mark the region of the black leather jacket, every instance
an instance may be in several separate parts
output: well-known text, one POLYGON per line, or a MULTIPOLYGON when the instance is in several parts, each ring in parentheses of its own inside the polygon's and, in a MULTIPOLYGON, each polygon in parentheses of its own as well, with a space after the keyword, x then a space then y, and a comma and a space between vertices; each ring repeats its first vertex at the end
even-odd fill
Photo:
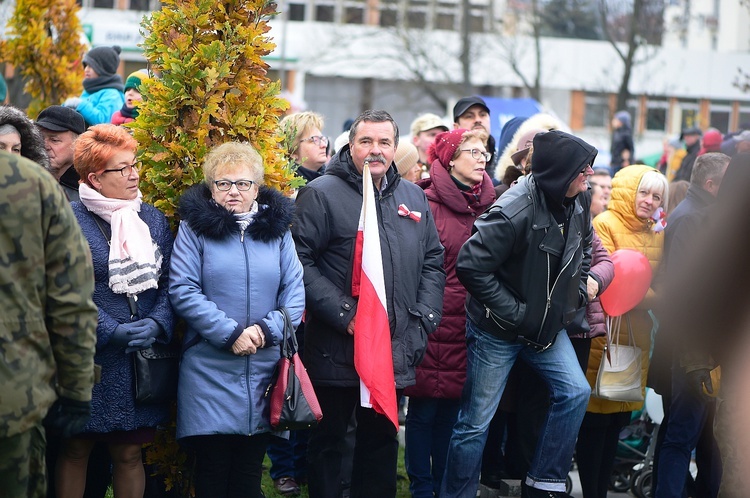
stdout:
POLYGON ((577 309, 586 304, 586 282, 590 265, 592 230, 589 214, 582 206, 579 199, 575 200, 568 228, 567 241, 562 235, 554 218, 547 208, 545 198, 532 175, 523 178, 475 222, 475 232, 460 250, 457 265, 458 278, 470 293, 467 299, 467 316, 481 329, 509 341, 519 340, 543 350, 552 344, 558 332, 569 324, 575 318, 577 309))

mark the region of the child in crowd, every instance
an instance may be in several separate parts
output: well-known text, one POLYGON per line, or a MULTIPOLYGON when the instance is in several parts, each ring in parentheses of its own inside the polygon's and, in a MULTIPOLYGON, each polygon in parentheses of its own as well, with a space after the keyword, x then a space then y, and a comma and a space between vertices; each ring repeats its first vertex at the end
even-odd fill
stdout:
POLYGON ((119 55, 121 51, 120 46, 96 47, 87 52, 83 59, 84 75, 83 85, 84 89, 80 97, 73 97, 66 100, 63 105, 74 109, 84 117, 87 126, 110 123, 113 114, 123 106, 125 99, 123 93, 124 89, 121 75, 116 74, 120 61, 119 55))
POLYGON ((126 80, 125 85, 125 101, 121 109, 117 111, 112 115, 111 122, 116 125, 122 125, 134 121, 138 114, 138 105, 143 99, 140 89, 142 82, 148 79, 148 74, 146 69, 142 69, 130 74, 126 80))

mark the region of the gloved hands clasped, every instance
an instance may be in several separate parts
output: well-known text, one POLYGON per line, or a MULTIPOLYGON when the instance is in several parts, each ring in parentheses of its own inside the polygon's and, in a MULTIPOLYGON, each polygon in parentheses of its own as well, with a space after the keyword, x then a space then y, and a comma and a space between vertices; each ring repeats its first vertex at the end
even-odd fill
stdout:
POLYGON ((148 348, 153 344, 162 331, 157 322, 150 318, 145 318, 134 322, 122 324, 117 326, 110 340, 110 344, 117 346, 127 346, 126 353, 132 352, 148 348))

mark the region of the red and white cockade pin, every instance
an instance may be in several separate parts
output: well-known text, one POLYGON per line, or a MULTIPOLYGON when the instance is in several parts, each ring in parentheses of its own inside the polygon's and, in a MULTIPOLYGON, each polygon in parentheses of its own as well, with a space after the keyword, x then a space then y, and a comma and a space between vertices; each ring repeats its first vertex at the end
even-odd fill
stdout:
POLYGON ((663 208, 659 207, 655 212, 652 217, 654 224, 652 228, 654 232, 663 232, 667 225, 667 221, 666 219, 667 215, 663 208))
POLYGON ((400 204, 398 208, 398 214, 403 217, 408 217, 416 222, 420 222, 422 214, 417 211, 413 211, 409 210, 405 204, 400 204))

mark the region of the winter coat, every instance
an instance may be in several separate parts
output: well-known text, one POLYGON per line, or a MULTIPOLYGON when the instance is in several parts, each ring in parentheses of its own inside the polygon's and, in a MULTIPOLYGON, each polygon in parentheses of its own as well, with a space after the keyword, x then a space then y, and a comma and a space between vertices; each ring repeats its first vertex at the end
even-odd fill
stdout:
POLYGON ((97 311, 92 299, 94 280, 90 251, 66 199, 53 177, 40 166, 15 154, 0 152, 0 176, 3 180, 0 192, 0 269, 0 356, 2 364, 0 373, 0 441, 21 434, 40 424, 52 403, 60 396, 79 401, 89 401, 94 380, 94 351, 97 311))
POLYGON ((592 240, 592 254, 591 267, 588 274, 599 283, 599 290, 597 296, 594 300, 587 302, 585 314, 586 320, 589 330, 580 334, 571 334, 570 338, 593 338, 606 335, 605 314, 598 296, 600 296, 607 288, 614 278, 614 266, 605 247, 596 233, 593 233, 592 240))
POLYGON ((441 242, 445 250, 443 266, 446 274, 442 319, 436 331, 428 337, 428 344, 424 359, 416 371, 416 384, 405 389, 404 395, 434 398, 459 398, 466 378, 466 314, 465 309, 466 291, 456 275, 456 262, 460 248, 469 237, 475 220, 495 200, 493 186, 489 176, 485 174, 479 199, 470 204, 465 196, 459 189, 444 166, 435 160, 430 170, 431 177, 417 183, 425 190, 441 242))
POLYGON ((0 125, 10 124, 17 129, 21 137, 21 155, 39 164, 49 171, 49 162, 43 137, 38 129, 23 111, 9 105, 0 105, 0 125))
MULTIPOLYGON (((632 165, 620 170, 613 179, 612 196, 607 210, 596 217, 593 222, 594 228, 601 239, 604 246, 610 254, 619 249, 634 249, 644 254, 648 259, 654 275, 662 255, 664 239, 663 232, 652 231, 653 221, 638 218, 635 213, 635 201, 638 187, 642 177, 647 171, 655 171, 651 167, 640 165, 632 165)), ((620 331, 620 344, 628 344, 628 318, 637 344, 642 350, 642 387, 645 391, 651 345, 651 337, 654 324, 649 312, 655 302, 654 291, 650 288, 645 298, 631 311, 623 315, 620 331)), ((587 411, 595 413, 613 413, 639 410, 642 406, 642 402, 621 402, 605 400, 591 396, 587 411)), ((606 337, 599 337, 592 340, 586 376, 591 386, 595 385, 597 373, 602 359, 606 337)))
POLYGON ((83 100, 76 106, 76 111, 80 113, 84 118, 87 126, 91 126, 99 124, 110 124, 114 113, 120 110, 125 101, 124 95, 122 91, 115 88, 103 88, 103 89, 90 93, 84 90, 80 97, 83 100))
POLYGON ((467 301, 467 315, 479 328, 504 340, 526 342, 540 348, 550 345, 559 331, 573 322, 579 309, 586 303, 586 285, 591 255, 591 221, 578 196, 574 199, 565 199, 568 187, 586 165, 591 164, 596 156, 596 150, 578 138, 556 130, 535 137, 535 173, 520 179, 517 185, 507 191, 475 223, 475 232, 460 250, 456 272, 470 295, 467 301), (553 205, 567 217, 566 238, 561 232, 551 210, 553 205))
POLYGON ((79 183, 80 177, 72 164, 61 176, 59 179, 59 183, 69 201, 80 201, 79 188, 79 183))
POLYGON ((622 168, 623 157, 623 153, 626 149, 630 152, 629 161, 631 164, 635 161, 634 152, 633 133, 628 119, 627 123, 623 122, 622 126, 614 130, 612 135, 610 152, 611 156, 610 163, 614 173, 618 171, 622 168))
POLYGON ((132 354, 125 352, 125 346, 115 346, 108 344, 118 325, 149 317, 161 326, 162 333, 156 340, 164 344, 171 341, 174 324, 174 315, 167 296, 170 258, 173 240, 169 225, 164 215, 153 206, 143 203, 138 216, 148 225, 153 240, 157 243, 162 254, 161 273, 157 289, 150 289, 139 294, 137 299, 138 315, 131 320, 130 306, 126 294, 114 294, 109 286, 109 240, 102 232, 96 218, 107 235, 111 236, 109 224, 89 211, 81 202, 72 202, 71 205, 90 247, 94 263, 95 283, 94 301, 99 310, 95 361, 101 368, 101 382, 94 386, 92 402, 92 415, 85 432, 103 433, 132 430, 144 427, 155 427, 169 419, 169 404, 153 405, 136 405, 134 401, 134 376, 132 354))
POLYGON ((121 110, 117 110, 111 117, 111 123, 119 126, 128 123, 133 122, 135 119, 132 117, 127 117, 122 114, 121 110))
POLYGON ((699 140, 692 145, 686 148, 686 154, 682 160, 679 168, 675 174, 674 181, 684 180, 686 181, 690 181, 693 167, 696 160, 699 154, 701 146, 701 141, 699 140))
MULTIPOLYGON (((345 330, 356 313, 357 301, 352 295, 351 288, 355 241, 362 204, 362 175, 358 173, 347 144, 331 160, 324 175, 300 189, 297 199, 297 218, 292 229, 300 259, 305 269, 306 312, 305 335, 305 364, 314 384, 335 387, 359 386, 359 378, 354 368, 354 339, 345 330)), ((384 191, 376 193, 387 308, 390 324, 394 374, 397 389, 404 388, 415 383, 415 367, 421 362, 427 343, 427 335, 435 331, 441 318, 445 274, 443 268, 443 251, 425 194, 416 184, 401 180, 393 163, 382 180, 386 183, 384 191), (398 208, 402 204, 412 211, 421 212, 421 218, 418 222, 409 217, 399 215, 398 208)))
POLYGON ((294 204, 272 188, 261 187, 257 199, 259 210, 245 231, 241 231, 234 214, 213 201, 209 187, 201 183, 185 192, 180 201, 181 222, 173 251, 170 279, 169 294, 176 313, 187 322, 178 387, 177 437, 214 434, 236 434, 251 435, 270 431, 268 398, 264 396, 279 358, 284 322, 279 306, 285 306, 295 327, 299 324, 304 306, 302 271, 289 230, 294 204), (265 336, 265 346, 252 355, 239 356, 232 353, 232 346, 245 328, 258 324, 265 336))

